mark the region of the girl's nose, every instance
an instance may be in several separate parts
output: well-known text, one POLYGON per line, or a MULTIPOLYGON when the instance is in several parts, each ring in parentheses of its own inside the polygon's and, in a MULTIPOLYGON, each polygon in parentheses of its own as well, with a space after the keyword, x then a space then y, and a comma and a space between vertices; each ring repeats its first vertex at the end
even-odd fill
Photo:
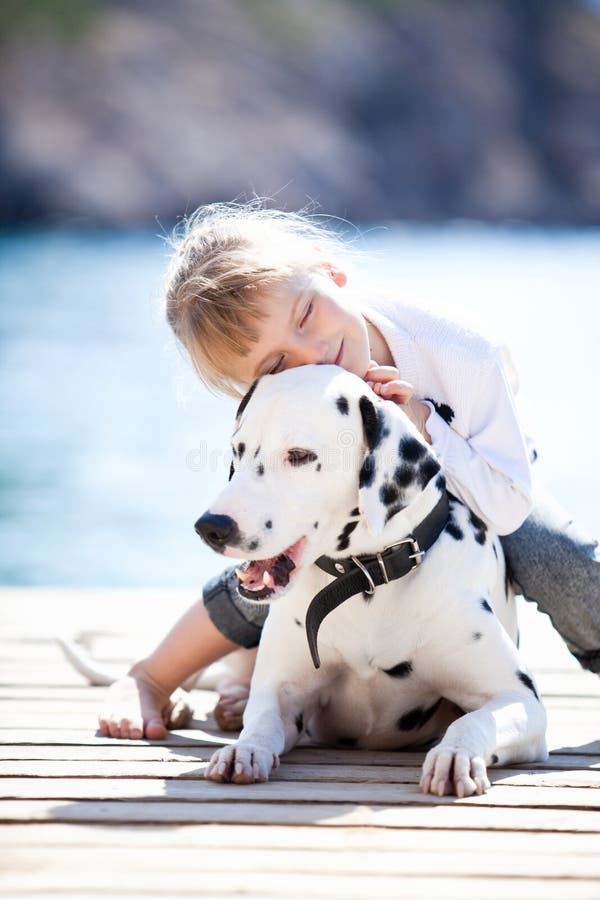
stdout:
POLYGON ((316 338, 300 340, 295 348, 294 357, 295 365, 300 365, 317 364, 327 362, 328 345, 326 341, 316 338))

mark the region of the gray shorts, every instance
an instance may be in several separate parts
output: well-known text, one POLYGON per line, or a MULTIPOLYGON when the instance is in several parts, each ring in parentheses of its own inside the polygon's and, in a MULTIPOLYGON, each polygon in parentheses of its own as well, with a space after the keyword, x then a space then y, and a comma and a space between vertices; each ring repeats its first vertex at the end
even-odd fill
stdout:
MULTIPOLYGON (((517 531, 501 539, 515 587, 528 600, 536 603, 541 610, 549 615, 554 625, 581 666, 600 673, 600 554, 597 541, 593 541, 582 532, 553 498, 541 491, 536 491, 532 513, 517 531)), ((258 645, 262 628, 268 613, 268 604, 259 604, 244 600, 237 592, 235 570, 231 568, 209 581, 203 591, 204 602, 212 622, 227 638, 243 647, 251 648, 258 645)))

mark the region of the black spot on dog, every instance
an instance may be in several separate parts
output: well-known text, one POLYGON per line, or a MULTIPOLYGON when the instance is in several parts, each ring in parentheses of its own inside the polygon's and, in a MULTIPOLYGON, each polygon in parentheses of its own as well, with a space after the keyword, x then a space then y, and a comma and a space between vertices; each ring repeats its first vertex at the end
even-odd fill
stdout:
POLYGON ((475 536, 475 540, 481 545, 485 544, 486 539, 487 527, 486 523, 471 510, 469 513, 469 521, 473 528, 475 536))
POLYGON ((256 473, 260 476, 264 475, 264 471, 265 471, 263 463, 259 463, 256 469, 256 473))
POLYGON ((338 543, 337 546, 337 551, 342 551, 348 548, 350 542, 349 540, 350 536, 357 526, 359 522, 355 521, 347 523, 340 534, 337 538, 338 543))
POLYGON ((481 608, 486 611, 493 614, 493 610, 487 599, 483 598, 480 601, 481 608))
POLYGON ((446 486, 446 480, 444 475, 440 474, 436 480, 436 486, 440 491, 444 491, 446 486))
POLYGON ((394 473, 394 480, 399 486, 399 487, 404 489, 410 486, 415 481, 415 470, 412 465, 402 464, 397 467, 394 473))
POLYGON ((495 558, 498 559, 498 555, 497 548, 495 542, 492 545, 495 558))
POLYGON ((401 503, 397 503, 390 507, 387 511, 385 518, 385 524, 399 512, 406 508, 401 503))
POLYGON ((349 406, 347 398, 343 396, 339 396, 336 401, 336 405, 339 412, 343 415, 349 415, 349 406))
POLYGON ((339 737, 336 742, 337 746, 342 747, 352 748, 356 746, 358 742, 358 739, 354 737, 339 737))
POLYGON ((317 522, 316 520, 313 525, 313 528, 316 529, 318 528, 319 524, 318 520, 317 522))
POLYGON ((253 458, 256 458, 259 452, 260 452, 261 446, 259 445, 256 449, 253 455, 253 458))
POLYGON ((491 764, 494 765, 498 763, 499 762, 499 758, 496 754, 492 754, 491 759, 491 764))
POLYGON ((232 478, 234 474, 234 469, 233 460, 230 465, 228 480, 231 481, 232 478))
POLYGON ((537 460, 538 456, 538 451, 534 448, 532 448, 530 456, 530 462, 533 463, 537 460))
POLYGON ((244 454, 245 450, 245 443, 243 442, 239 442, 237 449, 239 457, 240 461, 241 460, 244 454))
POLYGON ((449 426, 453 420, 455 416, 454 412, 450 406, 444 403, 439 403, 434 400, 430 398, 423 398, 428 401, 432 403, 438 414, 449 426))
POLYGON ((373 454, 368 454, 362 464, 359 474, 359 488, 365 488, 372 485, 375 475, 375 458, 373 454))
POLYGON ((411 662, 407 660, 399 663, 390 669, 384 669, 383 671, 390 676, 396 678, 403 678, 409 676, 413 671, 413 666, 411 662))
POLYGON ((265 522, 265 526, 267 529, 271 529, 272 527, 272 520, 268 520, 265 522))
POLYGON ((358 507, 356 507, 348 514, 351 516, 358 516, 360 515, 360 511, 358 507))
POLYGON ((377 409, 370 399, 366 395, 362 395, 359 400, 359 407, 361 415, 365 437, 369 451, 375 450, 379 445, 382 439, 387 433, 384 427, 383 415, 380 409, 377 409))
POLYGON ((257 540, 253 540, 248 544, 248 549, 251 551, 257 550, 261 543, 257 540))
POLYGON ((421 727, 429 721, 438 709, 442 701, 442 697, 427 709, 420 707, 414 708, 401 716, 397 723, 398 730, 407 731, 414 730, 421 727))
POLYGON ((399 447, 399 455, 408 462, 418 462, 427 454, 427 450, 423 444, 416 438, 411 436, 405 436, 400 440, 399 447))
POLYGON ((424 711, 422 707, 416 707, 401 716, 397 724, 398 730, 407 731, 415 729, 419 727, 421 722, 424 711))
POLYGON ((302 623, 298 618, 294 618, 295 624, 301 628, 303 628, 304 627, 302 623))
POLYGON ((458 541, 463 540, 464 536, 462 529, 458 526, 451 516, 444 530, 453 538, 458 541))
POLYGON ((474 632, 472 636, 473 641, 477 641, 481 639, 483 635, 482 636, 482 632, 474 632))
POLYGON ((319 461, 316 466, 316 470, 317 472, 321 471, 321 464, 319 461))
POLYGON ((421 465, 418 474, 421 487, 424 489, 431 479, 439 472, 441 467, 438 461, 433 456, 429 456, 421 465))
POLYGON ((259 379, 256 379, 252 384, 249 389, 244 396, 241 401, 236 412, 236 421, 241 416, 248 404, 257 386, 259 379))
POLYGON ((517 675, 522 684, 528 688, 534 695, 539 702, 539 698, 540 699, 535 687, 533 681, 530 676, 526 673, 522 671, 518 671, 517 675))
POLYGON ((389 506, 397 500, 399 495, 398 487, 394 484, 390 482, 387 482, 381 486, 379 492, 379 499, 384 505, 389 506))
POLYGON ((303 721, 303 717, 302 713, 301 713, 297 715, 295 719, 295 723, 297 730, 299 734, 302 732, 304 726, 303 721))
POLYGON ((428 722, 438 710, 442 702, 443 698, 439 698, 433 705, 424 711, 421 724, 422 726, 428 722))

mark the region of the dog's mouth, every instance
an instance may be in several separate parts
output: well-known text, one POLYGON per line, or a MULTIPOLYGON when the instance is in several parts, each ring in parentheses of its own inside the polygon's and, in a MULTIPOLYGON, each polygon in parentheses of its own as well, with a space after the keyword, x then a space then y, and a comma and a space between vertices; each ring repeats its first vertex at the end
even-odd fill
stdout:
POLYGON ((303 552, 306 538, 302 537, 277 556, 265 559, 248 561, 235 570, 238 580, 238 590, 242 597, 253 600, 266 600, 282 593, 288 587, 292 573, 297 567, 303 552))

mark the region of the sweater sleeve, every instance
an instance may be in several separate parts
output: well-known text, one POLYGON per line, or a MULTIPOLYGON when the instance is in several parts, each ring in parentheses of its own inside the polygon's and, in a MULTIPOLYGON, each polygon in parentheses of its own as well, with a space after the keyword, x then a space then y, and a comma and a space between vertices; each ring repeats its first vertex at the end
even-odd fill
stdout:
POLYGON ((531 507, 531 475, 527 443, 520 426, 512 391, 499 350, 489 365, 477 378, 478 390, 472 406, 469 422, 469 437, 463 438, 437 413, 433 405, 425 400, 431 411, 426 426, 434 449, 445 471, 449 490, 492 526, 498 534, 507 534, 516 530, 529 514, 531 507))

